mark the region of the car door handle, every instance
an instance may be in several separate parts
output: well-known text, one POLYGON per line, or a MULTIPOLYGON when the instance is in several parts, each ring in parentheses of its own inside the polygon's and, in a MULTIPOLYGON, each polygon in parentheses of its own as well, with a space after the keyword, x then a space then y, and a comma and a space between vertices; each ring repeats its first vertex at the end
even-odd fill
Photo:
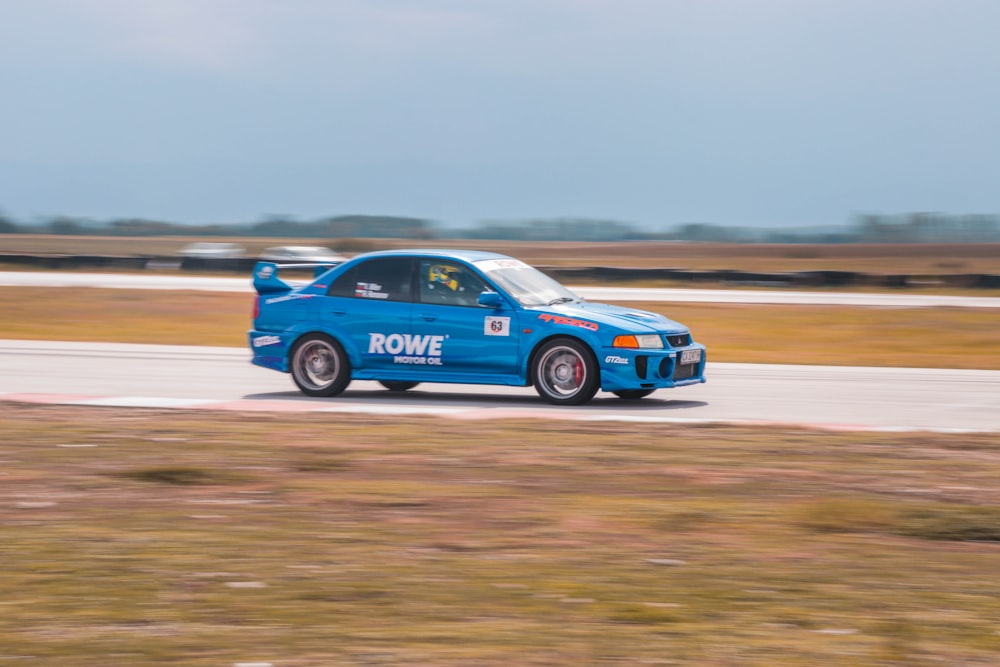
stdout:
POLYGON ((344 315, 346 314, 346 310, 332 310, 331 313, 335 315, 344 315))
POLYGON ((434 315, 424 314, 426 315, 421 315, 422 319, 429 322, 434 321, 438 318, 434 315))

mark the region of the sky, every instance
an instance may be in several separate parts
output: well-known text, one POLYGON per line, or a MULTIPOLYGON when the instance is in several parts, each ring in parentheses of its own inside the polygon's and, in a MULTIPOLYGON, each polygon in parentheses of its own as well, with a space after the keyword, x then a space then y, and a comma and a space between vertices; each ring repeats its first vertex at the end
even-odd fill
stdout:
POLYGON ((985 0, 0 0, 0 213, 25 223, 61 215, 102 220, 141 218, 186 223, 248 222, 279 214, 306 220, 352 214, 413 216, 463 228, 484 221, 559 218, 611 219, 655 230, 693 223, 765 227, 840 225, 863 213, 940 212, 953 215, 1000 214, 1000 1, 985 0))

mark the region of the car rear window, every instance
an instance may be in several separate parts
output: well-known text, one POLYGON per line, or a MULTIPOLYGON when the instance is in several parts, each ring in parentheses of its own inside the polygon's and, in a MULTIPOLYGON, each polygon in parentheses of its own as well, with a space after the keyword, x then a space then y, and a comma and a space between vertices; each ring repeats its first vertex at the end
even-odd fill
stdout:
POLYGON ((411 276, 412 261, 408 258, 373 258, 360 264, 338 277, 328 290, 328 296, 390 301, 412 301, 411 276))

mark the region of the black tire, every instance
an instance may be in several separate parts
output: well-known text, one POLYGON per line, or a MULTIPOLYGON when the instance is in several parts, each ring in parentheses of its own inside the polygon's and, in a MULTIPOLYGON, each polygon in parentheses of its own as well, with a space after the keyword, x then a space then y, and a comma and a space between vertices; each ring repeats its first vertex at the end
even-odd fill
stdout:
POLYGON ((415 387, 419 384, 418 382, 398 381, 385 381, 379 380, 379 384, 388 389, 395 392, 401 392, 406 391, 415 387))
POLYGON ((656 389, 641 389, 639 390, 625 390, 612 392, 618 397, 625 400, 636 400, 641 399, 653 393, 656 389))
POLYGON ((558 338, 545 343, 537 352, 534 358, 533 377, 536 390, 541 397, 550 403, 558 405, 580 405, 589 401, 598 392, 600 380, 598 364, 588 346, 578 340, 570 338, 558 338))
POLYGON ((351 368, 350 363, 340 344, 330 337, 323 334, 310 334, 305 336, 295 345, 290 358, 290 369, 294 382, 305 395, 320 397, 331 397, 342 393, 351 381, 351 368))

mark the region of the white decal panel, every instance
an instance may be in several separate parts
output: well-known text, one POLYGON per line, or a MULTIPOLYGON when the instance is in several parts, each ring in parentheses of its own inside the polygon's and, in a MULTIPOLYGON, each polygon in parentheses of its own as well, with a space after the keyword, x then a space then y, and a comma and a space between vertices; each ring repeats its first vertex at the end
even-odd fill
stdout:
POLYGON ((264 303, 268 305, 290 301, 305 299, 310 299, 314 295, 306 294, 294 294, 290 295, 287 295, 266 299, 264 303))
POLYGON ((437 335, 392 334, 376 333, 369 333, 368 354, 384 354, 393 355, 393 364, 416 365, 427 365, 438 366, 443 365, 442 358, 443 346, 446 336, 437 335))
POLYGON ((487 272, 505 269, 521 269, 530 268, 527 264, 515 259, 494 259, 476 262, 476 266, 482 271, 487 272))
POLYGON ((510 317, 502 317, 486 316, 484 323, 484 334, 488 336, 510 336, 510 317))
POLYGON ((357 282, 355 290, 355 296, 361 298, 383 299, 387 299, 389 295, 383 291, 382 285, 377 283, 357 282))
POLYGON ((281 343, 281 338, 274 335, 265 335, 253 338, 252 343, 255 348, 279 344, 281 343))

